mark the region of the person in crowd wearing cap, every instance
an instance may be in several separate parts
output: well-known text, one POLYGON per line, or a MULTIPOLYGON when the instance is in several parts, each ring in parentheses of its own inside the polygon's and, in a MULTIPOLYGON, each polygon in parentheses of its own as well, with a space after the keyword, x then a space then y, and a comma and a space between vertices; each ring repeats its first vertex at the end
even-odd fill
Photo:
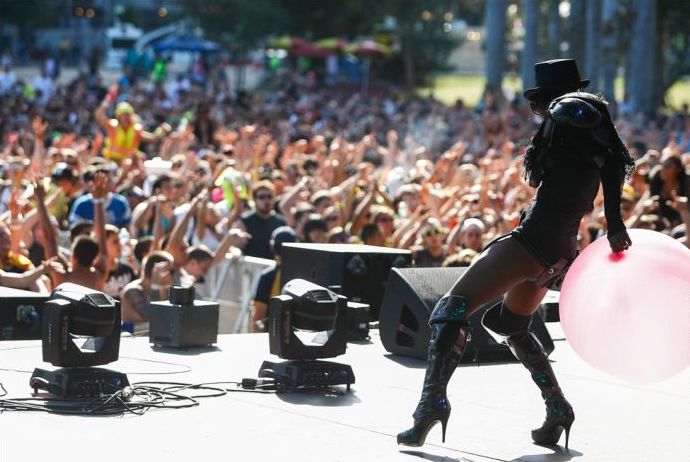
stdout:
POLYGON ((266 331, 268 326, 266 322, 268 305, 271 297, 279 295, 282 286, 281 275, 281 261, 282 245, 286 243, 292 243, 297 242, 297 236, 294 230, 288 226, 281 226, 272 231, 270 244, 275 255, 275 266, 266 269, 261 273, 252 304, 252 311, 250 331, 254 333, 266 331))
POLYGON ((417 267, 440 267, 449 253, 448 246, 444 244, 446 233, 438 219, 430 218, 420 227, 421 245, 412 247, 414 265, 417 267))
POLYGON ((141 124, 137 122, 135 110, 128 102, 118 102, 115 111, 115 119, 108 119, 104 112, 117 97, 118 85, 113 85, 102 102, 97 109, 95 116, 97 123, 107 132, 103 152, 104 157, 119 164, 124 160, 132 157, 137 154, 141 141, 153 142, 162 139, 170 130, 170 126, 164 123, 156 129, 154 133, 146 131, 141 124))
POLYGON ((413 446, 422 445, 431 426, 441 421, 444 435, 451 408, 446 395, 446 386, 459 362, 469 334, 468 317, 484 304, 505 293, 504 299, 485 313, 481 323, 488 331, 507 344, 531 374, 545 401, 546 418, 541 427, 532 431, 532 439, 539 444, 556 444, 565 430, 567 448, 569 431, 574 420, 574 412, 564 396, 541 344, 529 330, 531 317, 551 285, 561 279, 577 251, 577 235, 582 217, 593 208, 593 203, 601 182, 603 186, 609 245, 614 252, 622 252, 630 246, 631 242, 620 214, 621 187, 624 180, 634 170, 634 162, 612 123, 605 101, 598 96, 581 91, 589 82, 581 79, 576 63, 571 58, 536 63, 535 68, 537 87, 526 91, 524 95, 530 102, 532 109, 543 121, 525 154, 524 173, 531 186, 538 189, 535 199, 525 212, 518 227, 510 233, 493 241, 436 305, 430 317, 431 335, 426 373, 420 401, 413 415, 415 425, 397 436, 398 443, 413 446))
POLYGON ((457 247, 461 249, 471 249, 476 252, 480 252, 484 243, 484 234, 486 231, 486 227, 480 219, 471 217, 463 220, 461 225, 456 228, 455 233, 449 237, 449 245, 451 248, 451 252, 455 252, 457 247))

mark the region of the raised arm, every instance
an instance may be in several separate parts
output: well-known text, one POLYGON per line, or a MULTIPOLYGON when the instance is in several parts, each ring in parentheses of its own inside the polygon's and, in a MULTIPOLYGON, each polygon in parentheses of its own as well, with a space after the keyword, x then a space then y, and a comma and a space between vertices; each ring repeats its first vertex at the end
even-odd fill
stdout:
POLYGON ((110 123, 105 113, 106 110, 111 103, 117 98, 117 94, 119 86, 115 84, 110 87, 107 94, 101 103, 98 107, 95 113, 95 118, 96 120, 103 130, 108 131, 110 127, 110 123))
POLYGON ((44 241, 42 244, 44 248, 45 256, 48 260, 49 259, 58 255, 57 237, 56 232, 50 220, 46 205, 45 204, 45 191, 42 179, 39 179, 34 189, 34 192, 36 196, 36 204, 39 222, 42 232, 44 241))
POLYGON ((105 173, 99 172, 95 176, 93 180, 94 184, 92 193, 94 210, 94 227, 95 237, 99 247, 99 253, 94 265, 94 267, 102 273, 106 278, 108 273, 107 269, 108 263, 108 251, 106 242, 105 225, 105 205, 104 203, 108 193, 108 179, 105 173))
MULTIPOLYGON (((175 224, 172 233, 164 250, 165 250, 172 254, 175 260, 175 266, 181 266, 184 262, 184 238, 189 226, 190 218, 196 214, 199 203, 203 195, 204 199, 206 193, 205 189, 202 193, 192 199, 190 206, 178 223, 175 224)), ((154 243, 156 238, 154 232, 154 243)), ((156 219, 159 220, 158 213, 156 219)))
POLYGON ((352 223, 351 234, 358 235, 365 224, 367 220, 367 213, 369 210, 370 206, 374 204, 377 192, 378 185, 374 181, 369 185, 369 189, 364 197, 355 209, 353 216, 352 223))
POLYGON ((230 248, 234 246, 235 247, 243 248, 246 244, 247 240, 252 236, 245 231, 238 228, 233 228, 226 234, 220 242, 215 251, 211 265, 212 266, 222 262, 230 248))
POLYGON ((32 128, 34 135, 34 148, 30 167, 33 173, 38 176, 43 176, 44 154, 45 150, 44 145, 44 139, 48 124, 43 122, 41 116, 37 116, 32 119, 32 128))

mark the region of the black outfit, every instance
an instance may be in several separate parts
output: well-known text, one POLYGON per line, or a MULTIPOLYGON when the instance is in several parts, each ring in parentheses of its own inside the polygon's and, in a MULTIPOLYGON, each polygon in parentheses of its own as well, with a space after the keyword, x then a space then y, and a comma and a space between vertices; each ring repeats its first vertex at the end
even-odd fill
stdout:
POLYGON ((547 270, 554 278, 565 271, 577 255, 577 234, 582 217, 593 210, 593 202, 601 182, 604 189, 604 203, 609 235, 613 235, 625 229, 620 213, 621 188, 627 166, 632 164, 632 160, 616 133, 603 100, 595 95, 577 91, 558 98, 549 106, 549 114, 533 141, 526 155, 525 166, 532 185, 538 187, 537 195, 529 207, 525 210, 518 226, 511 233, 547 270), (559 104, 571 104, 572 114, 563 115, 559 104), (578 114, 584 111, 597 111, 588 115, 579 115, 583 120, 578 122, 578 114))
MULTIPOLYGON (((535 199, 524 214, 519 226, 511 233, 546 269, 535 283, 548 286, 563 274, 577 253, 577 233, 582 216, 591 210, 600 182, 604 188, 606 217, 611 235, 625 229, 620 214, 621 182, 635 165, 616 132, 603 100, 594 95, 578 92, 556 98, 549 107, 547 116, 525 154, 525 171, 532 186, 539 188, 535 199)), ((459 293, 444 296, 436 305, 429 320, 431 331, 425 379, 421 397, 413 416, 413 427, 398 435, 397 443, 412 446, 422 446, 430 427, 440 421, 444 438, 451 407, 446 395, 446 386, 462 355, 468 334, 468 300, 459 293)), ((485 328, 510 347, 515 356, 527 369, 540 390, 546 406, 546 419, 542 425, 532 431, 533 441, 540 444, 556 444, 565 430, 567 449, 570 429, 574 419, 574 412, 561 391, 546 354, 538 340, 529 330, 531 317, 512 314, 502 302, 487 311, 482 321, 485 328)), ((580 85, 580 80, 575 67, 573 85, 580 85)), ((563 60, 537 64, 548 66, 563 60)), ((510 237, 503 236, 493 242, 510 237)))
POLYGON ((273 259, 274 255, 270 247, 270 241, 272 233, 276 228, 287 225, 285 219, 279 214, 273 213, 267 218, 261 217, 256 211, 243 215, 241 219, 248 233, 252 235, 244 249, 244 255, 268 259, 273 259))

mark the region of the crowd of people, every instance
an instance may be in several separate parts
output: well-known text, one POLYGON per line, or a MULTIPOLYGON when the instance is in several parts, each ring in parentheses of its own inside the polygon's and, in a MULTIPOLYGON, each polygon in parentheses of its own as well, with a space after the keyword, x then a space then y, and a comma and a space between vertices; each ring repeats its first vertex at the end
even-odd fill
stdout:
MULTIPOLYGON (((290 76, 256 91, 232 93, 223 79, 203 88, 182 78, 165 86, 131 82, 106 88, 99 80, 82 76, 66 85, 44 85, 50 90, 28 91, 26 83, 8 78, 0 75, 0 285, 46 292, 63 281, 86 284, 121 300, 123 322, 128 328, 147 322, 149 302, 166 298, 169 285, 201 282, 209 269, 233 253, 275 260, 283 242, 355 243, 411 249, 417 266, 467 266, 490 241, 516 227, 535 194, 522 177, 523 153, 540 121, 523 102, 489 94, 474 108, 458 102, 450 107, 430 98, 392 94, 365 98, 359 93, 330 87, 316 88, 290 76)), ((621 214, 627 226, 662 231, 690 246, 686 233, 690 224, 690 116, 687 105, 676 111, 653 114, 626 114, 611 104, 617 129, 636 160, 636 171, 622 189, 621 214)), ((580 250, 607 231, 601 192, 593 210, 582 221, 578 237, 580 250)), ((253 319, 260 321, 265 316, 266 302, 281 287, 276 269, 260 285, 253 319)))

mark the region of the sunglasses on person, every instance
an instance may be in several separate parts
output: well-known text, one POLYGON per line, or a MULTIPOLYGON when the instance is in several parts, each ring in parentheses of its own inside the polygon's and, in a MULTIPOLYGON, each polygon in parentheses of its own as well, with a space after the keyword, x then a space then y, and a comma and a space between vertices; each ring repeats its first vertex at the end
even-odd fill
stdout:
POLYGON ((270 194, 257 194, 255 197, 256 200, 269 200, 273 199, 273 196, 270 194))
POLYGON ((376 218, 376 222, 388 223, 393 222, 393 218, 389 216, 380 216, 376 218))
POLYGON ((432 228, 425 230, 422 234, 423 237, 429 237, 438 235, 442 234, 441 230, 440 230, 436 228, 432 228))

